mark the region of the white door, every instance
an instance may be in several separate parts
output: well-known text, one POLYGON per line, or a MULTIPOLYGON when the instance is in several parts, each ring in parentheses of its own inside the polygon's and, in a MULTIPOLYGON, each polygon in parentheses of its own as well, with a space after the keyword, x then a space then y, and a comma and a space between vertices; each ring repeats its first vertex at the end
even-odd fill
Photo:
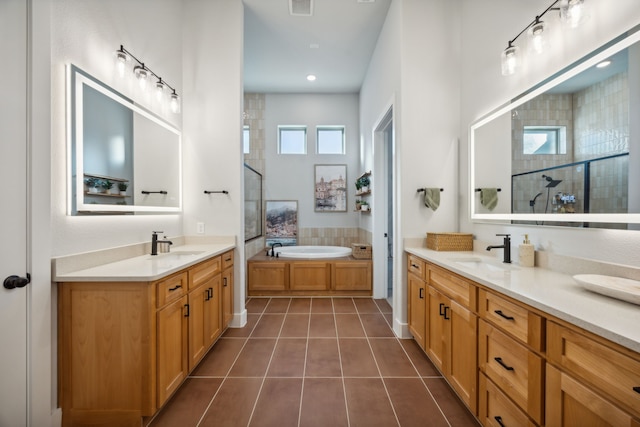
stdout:
POLYGON ((0 0, 0 51, 5 59, 0 72, 0 79, 3 83, 3 93, 0 97, 0 184, 2 189, 0 199, 0 235, 2 239, 0 246, 0 319, 0 426, 20 427, 27 424, 27 287, 5 288, 22 284, 18 278, 26 278, 27 266, 27 79, 27 0, 0 0), (10 276, 18 276, 10 280, 4 280, 10 276))

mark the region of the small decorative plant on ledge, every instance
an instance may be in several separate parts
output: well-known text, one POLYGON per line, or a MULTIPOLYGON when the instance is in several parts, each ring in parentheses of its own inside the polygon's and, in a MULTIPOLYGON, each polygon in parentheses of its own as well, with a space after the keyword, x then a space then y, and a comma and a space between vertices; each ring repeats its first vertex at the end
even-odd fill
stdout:
POLYGON ((98 188, 100 185, 100 180, 97 178, 92 177, 88 177, 84 179, 84 183, 87 187, 88 192, 93 193, 98 193, 98 188))
POLYGON ((360 207, 361 211, 369 211, 370 207, 368 203, 369 202, 364 201, 360 201, 361 205, 360 207))
POLYGON ((128 189, 128 184, 124 182, 121 182, 117 184, 120 194, 121 195, 125 195, 126 193, 127 187, 128 189))
POLYGON ((369 191, 370 180, 368 176, 363 176, 358 179, 356 185, 358 191, 364 193, 369 191), (358 187, 359 184, 359 189, 358 187))
POLYGON ((111 189, 114 183, 111 181, 107 179, 101 181, 100 186, 103 190, 103 192, 107 192, 105 193, 111 194, 111 189))

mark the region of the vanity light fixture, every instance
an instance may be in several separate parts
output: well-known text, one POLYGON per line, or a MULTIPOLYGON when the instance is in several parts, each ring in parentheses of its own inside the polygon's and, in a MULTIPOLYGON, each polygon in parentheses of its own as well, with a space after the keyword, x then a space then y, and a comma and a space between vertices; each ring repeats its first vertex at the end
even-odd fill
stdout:
POLYGON ((561 20, 566 22, 569 27, 574 28, 580 24, 585 18, 584 7, 584 0, 555 0, 550 6, 539 15, 512 39, 508 41, 508 47, 502 52, 501 59, 501 64, 502 74, 506 76, 511 75, 515 73, 521 60, 518 47, 514 43, 523 33, 527 32, 528 38, 528 50, 533 54, 539 54, 546 50, 548 42, 548 24, 541 18, 551 10, 559 11, 561 20))
POLYGON ((117 71, 120 76, 124 78, 127 67, 129 61, 133 60, 137 63, 133 68, 133 72, 141 88, 145 90, 147 86, 147 82, 153 77, 157 80, 154 86, 157 100, 161 102, 164 97, 165 88, 168 88, 171 92, 169 99, 170 108, 173 113, 180 113, 180 98, 176 92, 175 88, 171 86, 142 62, 123 47, 121 44, 119 49, 115 53, 115 62, 117 71))

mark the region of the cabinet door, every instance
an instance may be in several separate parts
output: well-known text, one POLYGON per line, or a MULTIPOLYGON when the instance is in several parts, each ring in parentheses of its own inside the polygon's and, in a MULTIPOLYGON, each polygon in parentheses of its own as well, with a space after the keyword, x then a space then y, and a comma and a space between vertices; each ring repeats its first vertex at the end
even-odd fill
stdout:
POLYGON ((330 280, 330 264, 323 262, 301 262, 291 263, 289 267, 290 271, 290 286, 291 290, 320 291, 324 291, 329 290, 330 280))
POLYGON ((220 274, 209 281, 207 285, 208 296, 205 298, 204 317, 205 326, 204 330, 206 339, 205 346, 205 353, 220 335, 222 331, 222 293, 221 286, 222 278, 220 274))
POLYGON ((209 341, 205 327, 205 306, 208 306, 209 290, 207 285, 203 285, 190 292, 188 296, 188 316, 189 356, 189 371, 193 369, 204 355, 208 346, 209 341))
POLYGON ((356 263, 350 262, 334 262, 334 290, 341 291, 348 291, 352 290, 357 291, 370 291, 372 288, 372 278, 371 263, 360 262, 356 263))
POLYGON ((157 398, 157 404, 159 408, 179 386, 188 374, 188 340, 187 295, 157 311, 157 385, 158 389, 157 398))
POLYGON ((432 287, 428 287, 427 298, 427 309, 428 321, 426 329, 426 337, 425 348, 428 355, 437 368, 444 373, 447 367, 446 354, 446 342, 449 336, 449 332, 448 328, 450 323, 446 321, 444 314, 449 301, 446 297, 432 287))
POLYGON ((418 344, 424 349, 425 345, 426 312, 427 290, 425 281, 410 273, 408 275, 408 298, 409 304, 408 308, 409 330, 418 344))
POLYGON ((476 411, 477 381, 477 317, 470 311, 454 301, 451 301, 443 316, 449 324, 449 334, 446 347, 448 353, 449 362, 445 372, 452 386, 475 415, 476 411))
POLYGON ((268 261, 264 262, 248 262, 249 288, 250 295, 259 295, 261 291, 284 291, 288 289, 288 266, 285 262, 268 261))
POLYGON ((223 329, 227 327, 233 318, 234 311, 233 310, 234 281, 233 268, 229 268, 224 271, 222 277, 222 327, 223 329))
POLYGON ((546 425, 551 426, 566 427, 571 426, 580 427, 584 426, 597 427, 637 427, 640 423, 627 413, 597 394, 590 388, 583 385, 565 373, 548 364, 547 363, 546 388, 546 425))

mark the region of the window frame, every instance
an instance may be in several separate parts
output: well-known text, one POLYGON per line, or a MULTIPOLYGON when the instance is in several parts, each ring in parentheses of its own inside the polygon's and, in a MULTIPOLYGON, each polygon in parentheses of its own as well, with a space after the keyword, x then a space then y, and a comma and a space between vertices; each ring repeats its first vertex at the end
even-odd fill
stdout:
POLYGON ((277 153, 284 155, 305 155, 308 153, 307 146, 307 125, 278 125, 277 140, 277 153), (282 131, 304 131, 304 140, 302 144, 303 152, 283 152, 282 147, 282 131))
POLYGON ((316 153, 322 155, 346 155, 346 127, 343 125, 323 125, 321 126, 316 126, 316 153), (323 131, 335 131, 337 130, 341 131, 342 138, 341 145, 341 152, 321 152, 320 147, 321 142, 320 133, 323 131))

